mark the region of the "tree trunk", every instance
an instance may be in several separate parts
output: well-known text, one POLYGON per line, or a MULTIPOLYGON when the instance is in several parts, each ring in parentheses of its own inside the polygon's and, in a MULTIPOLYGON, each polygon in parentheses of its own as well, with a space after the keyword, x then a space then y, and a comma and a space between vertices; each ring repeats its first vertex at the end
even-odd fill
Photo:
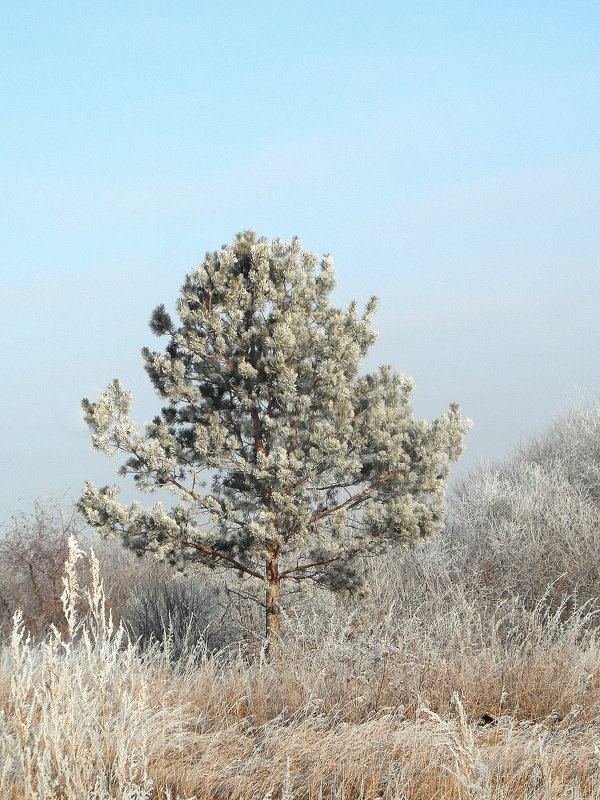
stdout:
POLYGON ((279 563, 278 553, 274 553, 266 562, 266 641, 267 639, 266 648, 268 652, 270 644, 281 632, 280 584, 279 563))

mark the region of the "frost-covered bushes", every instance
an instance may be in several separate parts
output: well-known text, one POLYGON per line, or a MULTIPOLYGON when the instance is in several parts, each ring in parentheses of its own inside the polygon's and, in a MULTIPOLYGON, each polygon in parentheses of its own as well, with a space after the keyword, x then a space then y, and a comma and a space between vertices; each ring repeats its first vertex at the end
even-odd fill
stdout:
POLYGON ((515 594, 535 601, 553 583, 555 595, 576 592, 581 602, 600 594, 600 507, 583 487, 571 483, 560 462, 553 461, 543 465, 520 459, 505 467, 484 467, 473 477, 452 503, 452 535, 449 553, 454 569, 475 586, 482 586, 494 595, 515 594))
POLYGON ((393 603, 397 614, 435 617, 435 610, 456 609, 466 603, 486 619, 498 603, 517 599, 531 610, 542 600, 552 612, 562 606, 563 617, 585 603, 600 607, 600 404, 565 414, 546 431, 519 449, 511 459, 502 464, 483 464, 449 493, 447 523, 441 534, 394 558, 370 565, 369 583, 377 604, 383 608, 393 603))
POLYGON ((560 416, 545 433, 533 438, 518 454, 516 458, 536 463, 544 468, 558 463, 570 484, 580 487, 592 500, 600 504, 600 402, 587 407, 579 408, 560 416))
POLYGON ((545 432, 517 451, 513 459, 505 464, 483 466, 467 479, 451 498, 449 519, 444 536, 433 547, 443 549, 455 579, 484 591, 488 597, 497 598, 515 594, 534 602, 552 586, 550 597, 572 594, 578 603, 594 600, 600 593, 600 404, 563 415, 545 432))

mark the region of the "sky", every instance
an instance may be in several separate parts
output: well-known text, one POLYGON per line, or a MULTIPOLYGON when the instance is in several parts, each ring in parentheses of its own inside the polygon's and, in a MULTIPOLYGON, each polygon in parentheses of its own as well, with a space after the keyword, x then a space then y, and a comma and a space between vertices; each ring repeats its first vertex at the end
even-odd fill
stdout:
POLYGON ((134 416, 143 423, 161 408, 141 364, 140 348, 156 345, 146 323, 158 303, 173 308, 185 274, 239 231, 252 229, 270 238, 299 236, 309 251, 332 254, 337 270, 336 304, 381 298, 375 326, 381 333, 364 369, 387 363, 414 378, 414 413, 431 420, 456 400, 474 423, 462 461, 453 468, 451 483, 487 460, 500 460, 574 404, 597 401, 600 389, 600 5, 595 0, 471 2, 204 2, 200 1, 8 2, 0 11, 0 276, 2 360, 0 522, 40 497, 76 499, 87 478, 99 485, 116 482, 120 462, 93 452, 80 407, 81 397, 95 399, 115 376, 134 393, 134 416))

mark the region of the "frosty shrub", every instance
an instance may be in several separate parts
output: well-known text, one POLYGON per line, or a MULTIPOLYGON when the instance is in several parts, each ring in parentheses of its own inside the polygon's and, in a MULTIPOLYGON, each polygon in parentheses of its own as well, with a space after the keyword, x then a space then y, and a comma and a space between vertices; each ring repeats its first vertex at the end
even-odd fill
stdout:
POLYGON ((558 463, 570 484, 582 488, 587 495, 600 504, 600 402, 586 407, 579 407, 562 415, 542 434, 532 437, 530 441, 518 451, 517 459, 536 463, 543 467, 558 463))
POLYGON ((450 504, 451 514, 447 529, 439 544, 444 547, 457 579, 485 589, 489 597, 517 595, 534 602, 552 586, 551 596, 558 598, 566 593, 574 594, 578 603, 596 599, 600 594, 600 438, 600 404, 563 415, 543 434, 519 449, 511 461, 500 465, 484 465, 464 481, 452 497, 450 504))

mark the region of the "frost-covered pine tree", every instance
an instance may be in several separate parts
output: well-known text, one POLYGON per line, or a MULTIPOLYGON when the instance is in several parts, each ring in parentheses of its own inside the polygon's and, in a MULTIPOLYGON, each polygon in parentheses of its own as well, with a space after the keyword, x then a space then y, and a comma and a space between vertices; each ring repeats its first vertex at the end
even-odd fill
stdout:
POLYGON ((392 544, 407 544, 431 535, 441 526, 448 462, 459 457, 468 423, 460 418, 457 405, 432 423, 414 419, 408 402, 413 383, 387 366, 361 377, 360 363, 377 336, 369 327, 376 305, 373 298, 361 316, 354 302, 344 309, 332 307, 329 296, 335 284, 332 260, 326 256, 320 262, 295 239, 269 241, 246 231, 221 250, 207 255, 202 265, 186 277, 177 305, 178 325, 160 305, 149 322, 153 333, 168 340, 164 353, 143 350, 146 371, 166 406, 142 431, 129 418, 131 396, 116 379, 95 403, 83 400, 85 419, 93 430, 92 445, 110 456, 119 451, 129 455, 119 473, 132 474, 140 491, 168 490, 178 499, 171 508, 118 503, 116 486, 99 489, 87 482, 79 505, 89 523, 108 537, 121 536, 124 545, 136 551, 150 551, 182 570, 192 564, 232 570, 264 586, 267 640, 279 630, 282 594, 310 584, 341 592, 361 588, 360 556, 383 553, 392 544))

